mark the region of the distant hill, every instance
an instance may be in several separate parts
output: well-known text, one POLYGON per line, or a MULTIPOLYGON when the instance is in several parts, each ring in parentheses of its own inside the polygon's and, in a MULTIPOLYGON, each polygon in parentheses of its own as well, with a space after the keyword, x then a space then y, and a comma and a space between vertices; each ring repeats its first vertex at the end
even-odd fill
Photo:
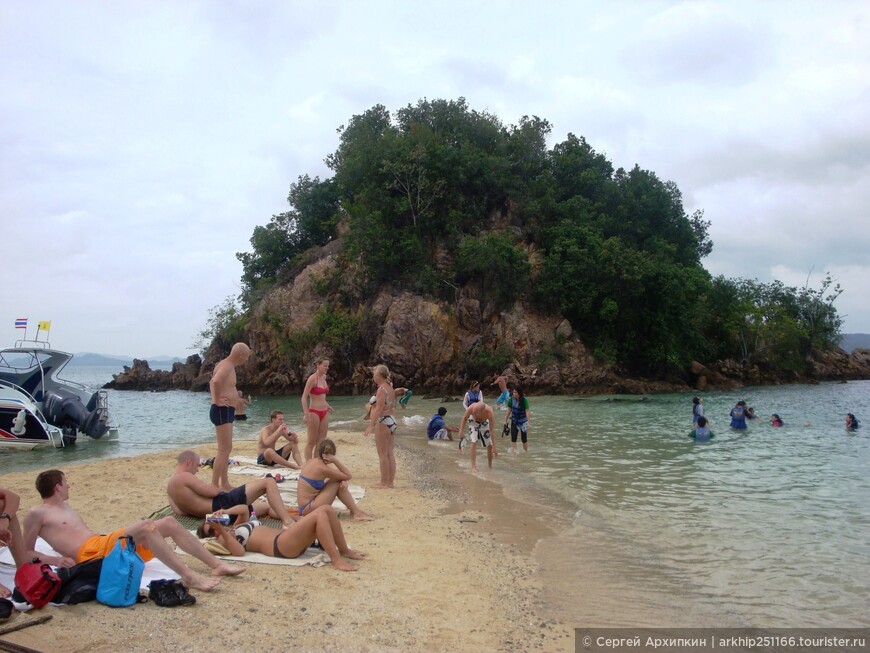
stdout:
MULTIPOLYGON (((69 365, 74 366, 131 366, 133 361, 132 357, 113 356, 94 353, 85 352, 75 354, 69 365)), ((152 369, 167 368, 171 367, 174 362, 183 362, 183 359, 177 357, 159 356, 151 358, 144 358, 152 369)))
POLYGON ((858 348, 865 348, 870 349, 870 334, 860 333, 856 333, 852 334, 843 334, 840 345, 842 349, 849 353, 858 348))

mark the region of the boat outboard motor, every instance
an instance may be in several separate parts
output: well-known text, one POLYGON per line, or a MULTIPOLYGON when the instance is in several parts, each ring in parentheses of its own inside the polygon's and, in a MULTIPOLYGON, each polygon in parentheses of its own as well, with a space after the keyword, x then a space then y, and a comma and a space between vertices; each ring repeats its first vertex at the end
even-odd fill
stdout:
POLYGON ((100 438, 110 429, 103 418, 103 412, 99 409, 88 411, 77 394, 62 388, 56 388, 46 392, 43 404, 43 412, 49 422, 61 428, 66 438, 71 439, 74 443, 76 429, 93 438, 100 438))

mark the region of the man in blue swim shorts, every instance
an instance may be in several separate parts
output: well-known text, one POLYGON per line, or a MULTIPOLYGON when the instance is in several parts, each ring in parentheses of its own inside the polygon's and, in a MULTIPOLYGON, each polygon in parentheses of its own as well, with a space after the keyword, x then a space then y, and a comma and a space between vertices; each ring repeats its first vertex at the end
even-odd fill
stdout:
POLYGON ((287 526, 295 521, 286 509, 274 478, 261 478, 227 491, 220 491, 216 487, 197 478, 196 474, 201 465, 199 455, 191 450, 185 450, 178 456, 176 469, 168 484, 167 489, 170 505, 177 514, 202 517, 219 509, 225 510, 240 505, 249 505, 261 496, 266 495, 270 515, 273 515, 287 526))
POLYGON ((492 385, 498 385, 500 392, 496 405, 501 409, 506 408, 506 403, 510 396, 510 393, 507 387, 507 379, 504 375, 496 373, 492 385))
POLYGON ((210 420, 215 427, 218 451, 215 456, 213 465, 212 484, 222 490, 231 490, 228 478, 229 457, 232 450, 233 424, 238 396, 236 385, 236 367, 246 363, 250 355, 250 349, 245 343, 236 343, 232 348, 229 355, 216 365, 209 384, 211 393, 210 420))

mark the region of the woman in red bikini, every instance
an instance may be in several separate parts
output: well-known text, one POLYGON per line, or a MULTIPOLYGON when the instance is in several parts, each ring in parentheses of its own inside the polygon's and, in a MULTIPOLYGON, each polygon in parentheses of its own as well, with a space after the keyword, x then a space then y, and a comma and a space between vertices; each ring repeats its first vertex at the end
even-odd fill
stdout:
POLYGON ((318 444, 326 438, 328 429, 328 414, 332 410, 326 400, 326 395, 329 391, 326 376, 329 366, 329 359, 321 357, 315 360, 315 372, 308 377, 301 399, 303 414, 303 421, 307 427, 307 441, 304 448, 304 458, 306 462, 311 459, 318 444))

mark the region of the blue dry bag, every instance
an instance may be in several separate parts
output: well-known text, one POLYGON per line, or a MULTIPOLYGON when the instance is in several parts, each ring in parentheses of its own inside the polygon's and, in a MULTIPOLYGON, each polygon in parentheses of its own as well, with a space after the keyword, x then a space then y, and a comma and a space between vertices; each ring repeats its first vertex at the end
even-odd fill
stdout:
POLYGON ((99 602, 112 607, 122 607, 129 606, 137 602, 142 577, 145 563, 135 550, 135 545, 132 537, 126 536, 118 539, 112 551, 104 558, 98 584, 96 597, 99 602))

